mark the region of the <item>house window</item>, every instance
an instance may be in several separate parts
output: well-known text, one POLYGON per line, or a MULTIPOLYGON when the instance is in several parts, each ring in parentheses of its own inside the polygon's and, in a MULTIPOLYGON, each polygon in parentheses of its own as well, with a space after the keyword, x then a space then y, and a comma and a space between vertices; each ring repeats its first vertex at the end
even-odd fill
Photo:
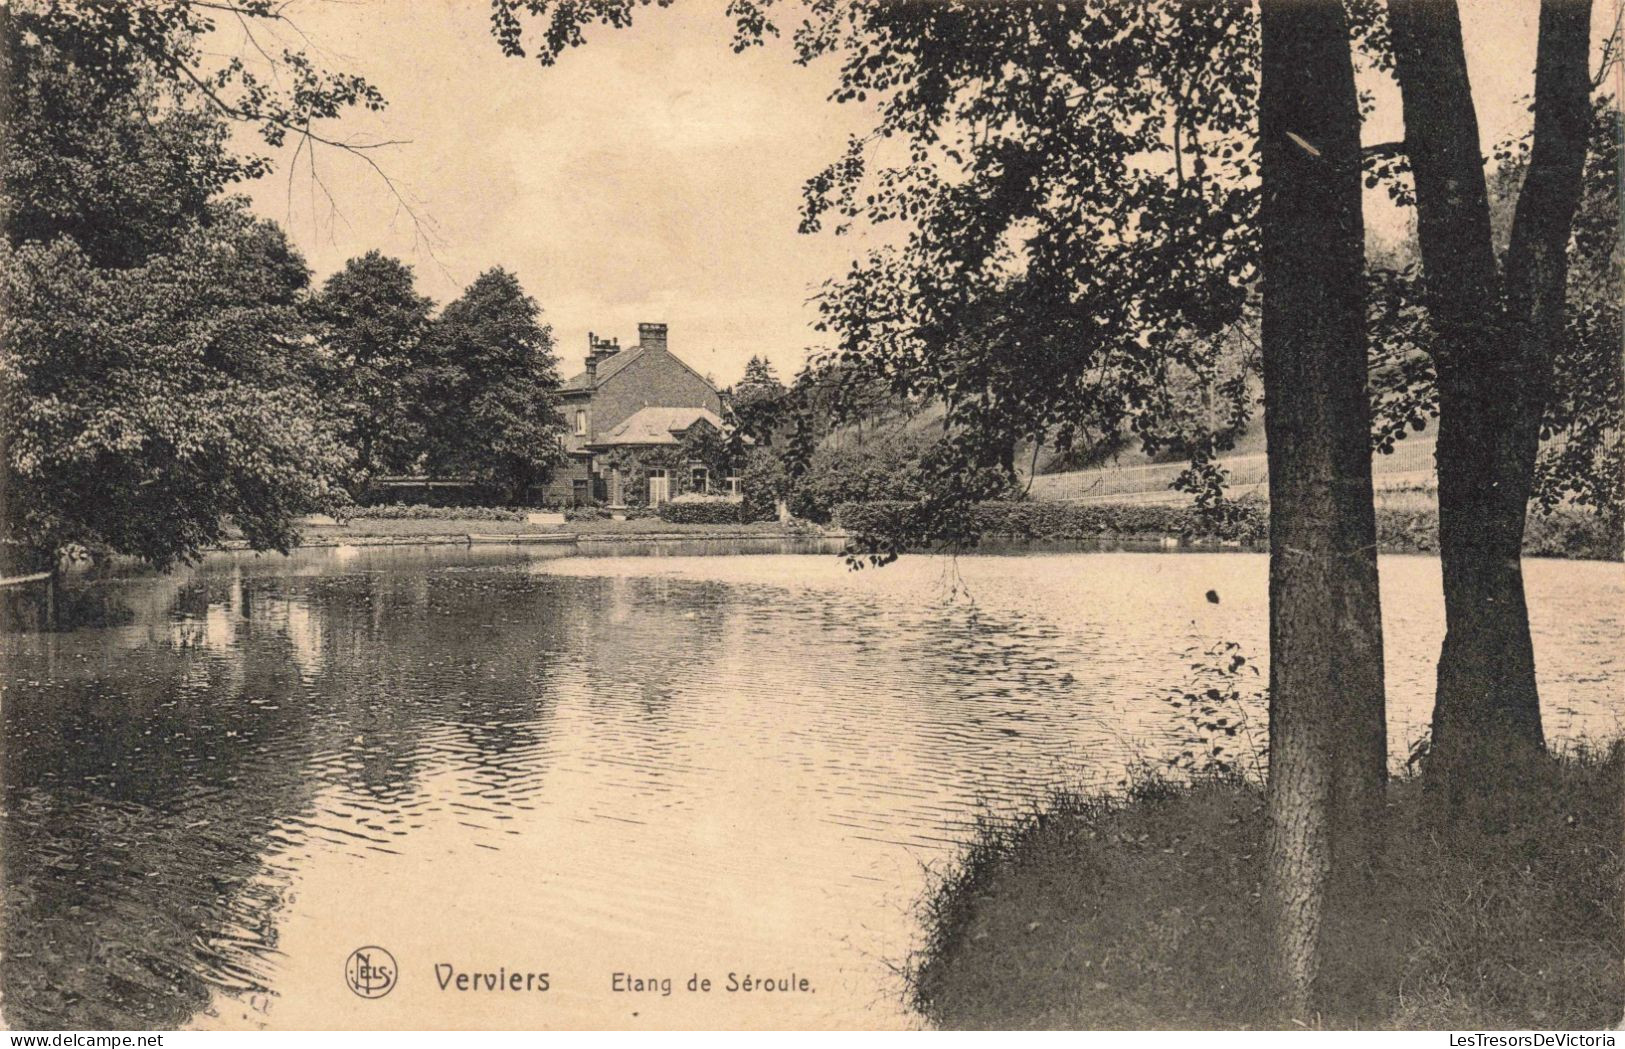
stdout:
POLYGON ((696 466, 691 469, 690 490, 699 493, 705 493, 708 489, 708 469, 703 466, 696 466))
POLYGON ((736 476, 730 476, 725 479, 725 489, 728 495, 737 496, 740 494, 740 479, 736 476))
POLYGON ((575 412, 574 425, 574 433, 578 436, 585 436, 587 432, 587 412, 583 409, 579 409, 575 412))

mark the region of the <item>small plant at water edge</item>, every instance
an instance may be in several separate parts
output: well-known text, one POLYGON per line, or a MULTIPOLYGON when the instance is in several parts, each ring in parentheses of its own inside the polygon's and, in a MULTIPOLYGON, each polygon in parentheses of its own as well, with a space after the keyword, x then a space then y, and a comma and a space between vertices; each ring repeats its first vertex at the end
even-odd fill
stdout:
POLYGON ((1168 766, 1185 772, 1227 776, 1238 775, 1262 782, 1267 765, 1267 741, 1254 732, 1249 709, 1267 709, 1267 692, 1256 664, 1250 661, 1235 642, 1225 641, 1206 648, 1194 648, 1187 651, 1191 676, 1164 697, 1183 733, 1184 749, 1165 761, 1168 766))

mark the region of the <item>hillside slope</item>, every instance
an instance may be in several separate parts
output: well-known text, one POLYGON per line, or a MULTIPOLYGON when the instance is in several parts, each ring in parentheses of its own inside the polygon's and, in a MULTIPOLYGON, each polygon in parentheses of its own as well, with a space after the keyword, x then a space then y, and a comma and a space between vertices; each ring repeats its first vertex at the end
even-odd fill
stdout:
MULTIPOLYGON (((1169 487, 1186 466, 1183 462, 1152 464, 1126 454, 1115 463, 1096 469, 1035 476, 1031 481, 1030 494, 1037 499, 1058 501, 1166 504, 1189 503, 1190 496, 1169 487)), ((1412 499, 1420 496, 1430 503, 1435 486, 1434 457, 1435 435, 1425 431, 1400 442, 1391 454, 1373 456, 1374 483, 1380 497, 1394 498, 1405 492, 1412 499)), ((1262 449, 1262 433, 1256 441, 1244 442, 1238 452, 1218 461, 1229 473, 1229 494, 1233 499, 1253 494, 1267 496, 1266 457, 1262 449)))

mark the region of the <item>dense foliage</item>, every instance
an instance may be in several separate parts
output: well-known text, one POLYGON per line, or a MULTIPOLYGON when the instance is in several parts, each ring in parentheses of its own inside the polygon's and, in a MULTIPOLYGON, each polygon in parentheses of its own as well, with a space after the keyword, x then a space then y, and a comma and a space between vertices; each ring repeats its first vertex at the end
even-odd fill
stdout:
POLYGON ((430 473, 467 478, 491 495, 515 503, 524 501, 534 485, 544 484, 563 457, 558 438, 563 432, 558 393, 559 380, 551 327, 540 322, 540 307, 524 292, 515 275, 499 268, 486 271, 434 321, 421 368, 407 380, 416 394, 413 414, 425 421, 424 453, 430 473))
POLYGON ((787 498, 792 482, 783 461, 770 447, 755 447, 745 453, 739 472, 741 494, 751 520, 771 520, 776 516, 779 501, 787 498))
POLYGON ((797 517, 821 523, 830 521, 836 506, 843 503, 919 499, 923 494, 920 473, 921 443, 904 435, 893 435, 859 443, 851 440, 826 443, 813 453, 804 471, 790 487, 788 499, 791 512, 797 517))
POLYGON ((129 4, 108 0, 58 4, 26 1, 0 8, 0 181, 0 432, 5 560, 45 564, 64 543, 130 555, 161 566, 194 557, 234 527, 256 549, 287 549, 296 539, 295 518, 309 511, 339 512, 376 474, 429 466, 462 471, 504 497, 544 477, 558 446, 550 340, 533 304, 508 274, 488 273, 438 321, 406 265, 373 251, 352 261, 313 294, 305 262, 272 224, 250 218, 243 202, 224 195, 234 183, 266 173, 267 161, 233 149, 232 123, 252 124, 267 145, 324 143, 364 154, 367 148, 322 137, 319 123, 353 106, 379 108, 383 100, 362 78, 323 71, 301 53, 262 46, 255 34, 289 16, 270 2, 129 4), (238 33, 269 68, 253 68, 202 43, 215 32, 238 33))
POLYGON ((357 451, 352 485, 360 487, 375 474, 402 471, 410 467, 424 438, 420 417, 414 408, 408 382, 424 365, 433 302, 417 292, 412 268, 375 250, 350 260, 327 279, 307 307, 325 354, 320 387, 325 400, 343 421, 345 440, 357 451))
POLYGON ((76 65, 74 53, 43 42, 34 30, 40 20, 25 13, 0 13, 0 87, 6 147, 0 154, 0 227, 12 243, 48 243, 60 237, 71 239, 91 264, 101 267, 132 267, 159 253, 176 249, 190 226, 208 221, 208 202, 246 173, 226 146, 227 129, 215 114, 191 104, 152 74, 135 69, 116 77, 96 77, 76 65))
MULTIPOLYGON (((249 218, 239 203, 218 197, 233 178, 253 173, 228 154, 222 115, 183 92, 141 53, 94 52, 108 41, 61 31, 62 9, 24 6, 0 16, 6 106, 0 118, 9 147, 1 164, 5 246, 0 251, 0 396, 5 464, 4 538, 40 561, 67 542, 107 548, 163 565, 191 557, 220 538, 228 516, 257 549, 288 548, 297 513, 340 505, 345 493, 335 484, 350 458, 309 382, 317 366, 300 306, 310 278, 304 262, 275 227, 249 218)), ((88 4, 73 17, 107 16, 101 5, 88 4)))
POLYGON ((228 516, 257 549, 287 549, 294 540, 293 516, 343 504, 345 496, 335 483, 349 452, 327 424, 304 369, 312 363, 296 303, 305 279, 303 266, 276 229, 233 213, 187 233, 175 250, 126 269, 97 268, 71 240, 0 247, 0 339, 6 351, 0 371, 0 414, 6 422, 6 535, 44 554, 67 543, 103 546, 163 565, 191 557, 220 539, 228 516))
MULTIPOLYGON (((256 549, 287 549, 297 513, 342 506, 347 494, 338 484, 351 458, 312 382, 321 369, 301 307, 310 277, 304 262, 274 227, 248 218, 241 204, 221 196, 232 183, 267 171, 266 161, 231 150, 229 122, 248 121, 274 146, 291 133, 319 140, 312 127, 352 105, 379 106, 383 101, 363 79, 322 71, 298 52, 266 57, 280 71, 274 82, 202 45, 224 7, 204 3, 129 4, 114 0, 58 4, 25 0, 0 8, 0 133, 7 145, 0 160, 0 445, 3 449, 5 543, 26 558, 45 563, 65 543, 107 549, 163 565, 193 557, 220 538, 229 518, 256 549)), ((246 33, 278 16, 277 4, 252 0, 229 8, 246 33)))

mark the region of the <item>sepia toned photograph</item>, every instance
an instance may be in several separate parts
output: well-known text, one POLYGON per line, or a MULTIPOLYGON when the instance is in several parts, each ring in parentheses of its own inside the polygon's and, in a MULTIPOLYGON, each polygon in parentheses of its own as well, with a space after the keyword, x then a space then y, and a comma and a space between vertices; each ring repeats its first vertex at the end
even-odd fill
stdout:
POLYGON ((141 1047, 310 1031, 381 1032, 1092 1031, 1452 1032, 1448 1045, 1611 1046, 1625 1021, 1625 167, 1625 6, 1595 0, 0 0, 0 1022, 11 1045, 141 1047))

